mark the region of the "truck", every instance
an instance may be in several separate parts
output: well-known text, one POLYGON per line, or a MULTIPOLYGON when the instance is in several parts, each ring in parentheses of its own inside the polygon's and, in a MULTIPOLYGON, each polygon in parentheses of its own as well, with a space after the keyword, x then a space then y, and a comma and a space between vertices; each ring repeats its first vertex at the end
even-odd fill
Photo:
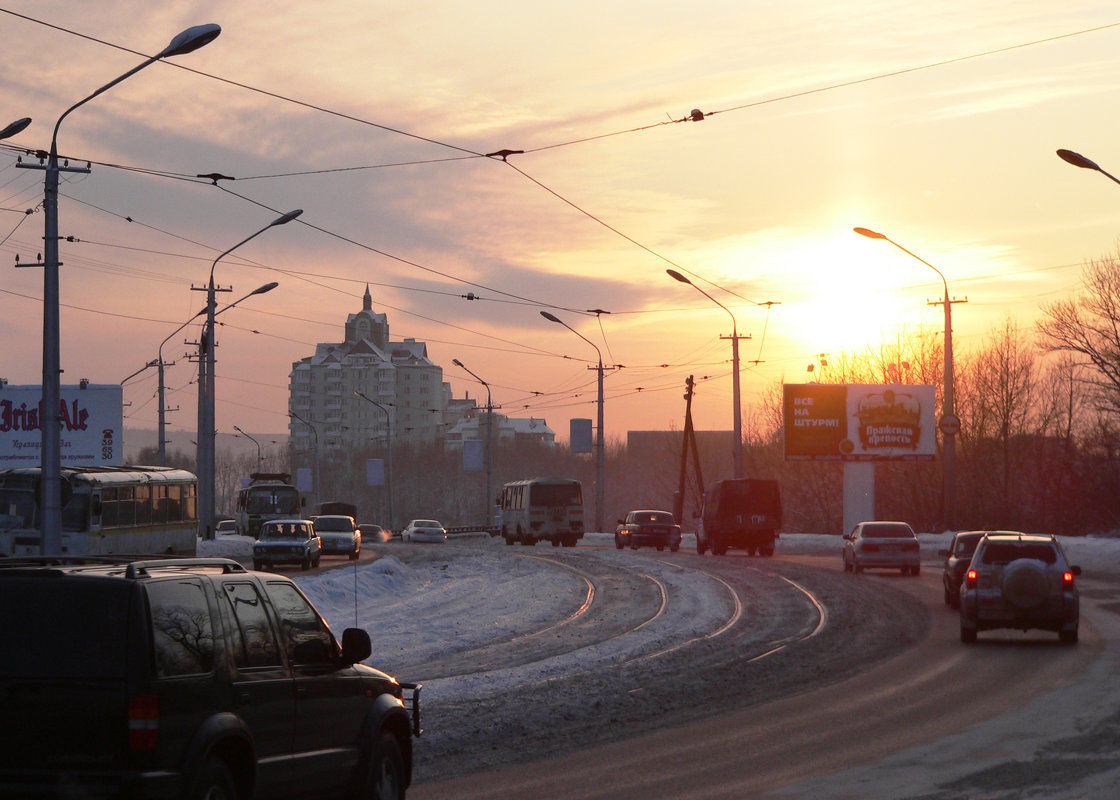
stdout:
POLYGON ((702 555, 709 549, 716 555, 726 555, 728 548, 734 547, 746 550, 749 555, 773 556, 782 516, 779 486, 775 480, 741 478, 720 480, 705 489, 700 510, 696 515, 699 519, 696 541, 697 552, 702 555))

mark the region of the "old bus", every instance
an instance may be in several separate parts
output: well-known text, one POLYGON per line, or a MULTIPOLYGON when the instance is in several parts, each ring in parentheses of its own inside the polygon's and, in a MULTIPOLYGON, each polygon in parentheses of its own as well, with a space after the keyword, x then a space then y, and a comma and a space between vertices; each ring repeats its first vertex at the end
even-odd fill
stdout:
POLYGON ((252 473, 248 484, 239 489, 236 500, 235 517, 238 533, 256 538, 262 523, 274 519, 298 518, 302 516, 303 503, 297 488, 290 483, 290 475, 286 473, 252 473))
MULTIPOLYGON (((181 469, 141 466, 62 467, 62 513, 61 550, 65 555, 140 554, 195 554, 198 528, 197 509, 197 480, 194 474, 181 469)), ((39 506, 40 468, 23 467, 0 470, 0 555, 37 555, 41 553, 39 506)))
POLYGON ((553 546, 573 547, 584 533, 584 526, 581 485, 579 480, 554 477, 520 480, 505 484, 498 500, 501 514, 500 533, 508 546, 518 542, 524 545, 534 545, 540 540, 550 541, 553 546))

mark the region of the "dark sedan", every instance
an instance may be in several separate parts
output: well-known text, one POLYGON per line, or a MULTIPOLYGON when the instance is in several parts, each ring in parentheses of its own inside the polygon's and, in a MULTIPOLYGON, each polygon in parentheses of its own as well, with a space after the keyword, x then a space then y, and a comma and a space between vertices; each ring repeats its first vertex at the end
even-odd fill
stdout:
POLYGON ((955 534, 948 548, 939 550, 939 556, 945 558, 942 577, 945 604, 953 608, 958 608, 960 600, 960 589, 966 572, 978 543, 986 531, 962 531, 955 534))
POLYGON ((615 534, 615 543, 617 550, 628 546, 635 550, 641 546, 652 546, 661 551, 667 547, 673 552, 678 551, 681 540, 681 530, 672 513, 658 510, 635 510, 628 513, 624 521, 619 519, 615 534))

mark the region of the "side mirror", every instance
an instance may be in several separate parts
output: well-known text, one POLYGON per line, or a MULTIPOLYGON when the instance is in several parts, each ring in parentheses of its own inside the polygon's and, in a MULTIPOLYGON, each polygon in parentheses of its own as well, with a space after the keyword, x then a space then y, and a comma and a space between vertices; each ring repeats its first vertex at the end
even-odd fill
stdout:
POLYGON ((846 540, 851 541, 853 537, 851 533, 849 533, 843 535, 843 539, 846 540))
POLYGON ((348 628, 343 631, 342 640, 342 656, 344 664, 349 665, 361 662, 370 656, 372 650, 370 637, 364 629, 354 628, 348 628))
POLYGON ((1080 566, 1070 566, 1071 573, 1076 576, 1080 576, 1082 574, 1082 570, 1080 566))

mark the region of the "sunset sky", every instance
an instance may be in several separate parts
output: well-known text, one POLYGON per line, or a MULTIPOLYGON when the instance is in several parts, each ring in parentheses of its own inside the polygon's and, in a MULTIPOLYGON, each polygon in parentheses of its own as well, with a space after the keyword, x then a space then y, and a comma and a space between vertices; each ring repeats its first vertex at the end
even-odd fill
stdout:
MULTIPOLYGON (((215 278, 227 303, 272 280, 280 287, 220 316, 217 380, 218 431, 286 432, 288 373, 318 342, 337 341, 369 284, 375 310, 387 313, 392 337, 425 340, 457 397, 486 393, 452 358, 487 380, 504 414, 542 417, 566 440, 569 417, 595 417, 595 349, 573 333, 540 317, 547 309, 596 344, 610 369, 606 379, 606 435, 683 426, 685 378, 696 375, 695 421, 699 429, 731 428, 730 315, 665 270, 677 269, 732 312, 742 335, 744 412, 779 381, 804 382, 807 364, 920 330, 941 331, 941 280, 931 269, 887 243, 859 237, 853 226, 878 230, 944 272, 952 295, 956 352, 965 353, 1008 317, 1029 330, 1043 304, 1077 290, 1085 261, 1115 254, 1120 226, 1120 185, 1059 160, 1056 148, 1073 149, 1120 174, 1120 8, 1106 2, 823 2, 569 0, 565 3, 463 2, 74 2, 0 0, 0 126, 29 115, 33 125, 0 145, 0 352, 0 377, 15 385, 41 383, 42 271, 29 266, 43 249, 43 172, 14 166, 21 152, 48 149, 54 124, 66 109, 156 52, 191 24, 219 23, 223 34, 199 51, 154 64, 67 116, 58 133, 59 153, 93 172, 62 175, 59 223, 61 267, 62 383, 118 383, 156 357, 159 344, 205 305, 203 286, 216 256, 292 208, 305 210, 298 221, 268 231, 217 263, 215 278), (521 150, 504 162, 486 153, 521 150), (197 174, 235 177, 214 185, 197 174)), ((196 366, 184 356, 199 329, 192 323, 164 347, 172 431, 196 428, 196 366)), ((126 426, 156 427, 156 371, 150 368, 125 383, 126 426)))

